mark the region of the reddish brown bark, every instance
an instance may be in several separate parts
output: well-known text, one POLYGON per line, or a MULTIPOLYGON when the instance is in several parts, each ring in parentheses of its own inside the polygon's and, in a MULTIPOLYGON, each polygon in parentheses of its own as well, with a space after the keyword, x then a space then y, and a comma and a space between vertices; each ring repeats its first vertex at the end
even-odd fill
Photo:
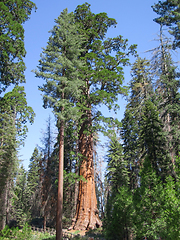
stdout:
POLYGON ((79 183, 79 189, 77 205, 76 214, 74 219, 73 220, 72 228, 79 230, 93 229, 102 225, 98 215, 97 202, 96 194, 95 189, 94 173, 93 158, 93 135, 91 134, 88 135, 84 134, 85 124, 81 127, 81 129, 79 135, 79 150, 82 155, 82 160, 79 172, 80 176, 83 176, 85 180, 81 180, 79 183))
POLYGON ((61 121, 60 132, 60 138, 59 155, 59 166, 58 183, 58 191, 57 208, 56 225, 56 240, 61 240, 62 238, 62 221, 63 203, 63 172, 64 154, 64 125, 63 121, 61 121))

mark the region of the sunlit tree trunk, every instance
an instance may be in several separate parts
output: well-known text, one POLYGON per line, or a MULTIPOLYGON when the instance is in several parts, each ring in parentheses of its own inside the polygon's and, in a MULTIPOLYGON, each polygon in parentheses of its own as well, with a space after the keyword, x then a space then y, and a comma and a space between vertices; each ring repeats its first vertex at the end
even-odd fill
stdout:
POLYGON ((76 229, 80 230, 93 229, 102 225, 98 215, 97 202, 96 194, 95 189, 94 168, 93 163, 93 135, 94 134, 90 133, 85 134, 84 131, 87 127, 87 123, 91 128, 92 123, 90 118, 88 124, 86 120, 81 127, 79 134, 79 151, 82 155, 82 158, 79 171, 79 175, 83 177, 84 179, 79 182, 79 189, 77 205, 75 218, 73 220, 73 228, 76 229))

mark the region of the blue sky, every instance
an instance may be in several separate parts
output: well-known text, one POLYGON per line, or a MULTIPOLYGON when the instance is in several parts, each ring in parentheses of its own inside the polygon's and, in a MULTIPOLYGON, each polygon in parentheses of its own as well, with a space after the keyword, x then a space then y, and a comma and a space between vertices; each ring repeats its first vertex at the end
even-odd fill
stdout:
MULTIPOLYGON (((49 35, 48 31, 52 29, 54 25, 54 19, 58 17, 63 10, 67 7, 69 12, 74 11, 77 6, 85 3, 85 1, 79 0, 68 0, 64 1, 52 0, 51 1, 45 0, 36 0, 32 1, 37 5, 37 12, 33 11, 29 20, 24 24, 25 34, 25 46, 27 53, 25 60, 26 68, 27 68, 25 74, 26 80, 25 89, 27 96, 28 105, 32 107, 36 114, 34 125, 28 125, 29 131, 25 142, 25 146, 21 148, 19 154, 23 164, 27 170, 29 162, 29 160, 36 145, 41 145, 40 139, 42 136, 42 130, 46 128, 46 121, 51 113, 51 109, 43 109, 42 104, 42 97, 40 91, 38 90, 38 86, 43 84, 43 80, 36 78, 32 70, 36 68, 42 51, 42 47, 46 47, 46 44, 50 35, 49 35)), ((116 28, 110 28, 107 34, 107 37, 114 37, 121 35, 129 40, 129 44, 138 44, 137 50, 141 57, 147 56, 144 52, 155 47, 157 43, 153 40, 157 35, 159 27, 153 20, 156 16, 151 7, 157 1, 153 0, 100 0, 89 0, 88 3, 91 4, 91 11, 95 13, 106 12, 110 18, 115 18, 118 23, 116 28)), ((126 102, 120 97, 119 100, 119 104, 121 108, 117 115, 118 119, 122 119, 126 102)), ((125 72, 125 79, 126 83, 130 81, 130 75, 129 70, 125 72)), ((105 114, 109 114, 104 110, 105 114)))

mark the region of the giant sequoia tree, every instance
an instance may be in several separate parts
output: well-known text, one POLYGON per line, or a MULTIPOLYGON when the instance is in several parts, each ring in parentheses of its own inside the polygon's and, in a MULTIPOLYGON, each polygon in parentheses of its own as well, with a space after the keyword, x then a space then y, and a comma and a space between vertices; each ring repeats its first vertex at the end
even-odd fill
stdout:
POLYGON ((85 181, 80 181, 76 215, 73 222, 74 229, 81 229, 94 228, 101 225, 98 215, 94 176, 93 157, 93 133, 101 128, 100 124, 104 118, 101 112, 96 110, 98 105, 105 104, 110 109, 117 109, 116 103, 119 94, 126 92, 122 86, 123 78, 123 66, 129 63, 128 56, 130 53, 134 52, 135 46, 127 47, 127 40, 121 36, 111 39, 105 39, 105 35, 109 27, 115 25, 116 21, 108 17, 106 13, 94 14, 90 11, 90 5, 86 3, 76 8, 73 19, 73 13, 67 14, 66 9, 56 21, 56 25, 53 30, 46 49, 44 49, 42 57, 40 61, 39 71, 36 71, 36 76, 41 77, 47 82, 39 89, 44 92, 44 103, 45 107, 52 107, 56 114, 60 129, 60 147, 62 146, 63 140, 64 123, 70 120, 76 120, 79 118, 77 126, 78 132, 78 147, 80 155, 80 165, 79 174, 84 177, 85 181))
POLYGON ((103 114, 96 108, 104 103, 107 107, 107 108, 116 110, 117 106, 116 102, 119 95, 125 92, 125 90, 122 86, 123 78, 123 68, 128 62, 128 55, 133 52, 134 52, 135 46, 127 47, 127 39, 123 40, 122 36, 106 39, 106 35, 108 28, 116 25, 115 19, 109 18, 106 13, 95 14, 91 12, 89 3, 86 3, 78 6, 75 11, 75 19, 78 24, 79 22, 80 27, 79 31, 84 33, 86 40, 83 44, 84 51, 83 51, 81 56, 86 62, 86 66, 82 68, 83 76, 83 82, 82 95, 77 104, 82 111, 82 115, 79 124, 79 151, 82 157, 80 167, 79 174, 83 176, 87 181, 80 181, 79 186, 79 193, 76 213, 73 224, 74 229, 87 229, 94 228, 101 225, 98 215, 94 176, 93 155, 93 132, 102 129, 100 123, 106 119, 103 114))

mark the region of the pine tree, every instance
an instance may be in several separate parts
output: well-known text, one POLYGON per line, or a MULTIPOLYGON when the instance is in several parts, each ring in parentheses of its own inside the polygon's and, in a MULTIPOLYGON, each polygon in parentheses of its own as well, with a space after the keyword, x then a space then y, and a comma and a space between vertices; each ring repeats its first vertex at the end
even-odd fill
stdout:
POLYGON ((123 154, 123 150, 122 145, 118 139, 119 138, 115 135, 117 134, 115 132, 110 138, 109 148, 107 158, 107 174, 106 176, 110 185, 112 185, 112 191, 113 191, 117 192, 119 188, 120 187, 128 184, 129 181, 128 176, 128 171, 127 166, 128 164, 124 158, 123 154))
MULTIPOLYGON (((1 182, 0 191, 0 195, 6 196, 7 190, 5 186, 10 186, 12 185, 7 183, 13 180, 16 168, 18 166, 17 155, 17 150, 21 143, 22 145, 28 129, 27 128, 26 123, 28 120, 31 124, 34 119, 34 113, 31 107, 27 106, 26 96, 23 87, 16 86, 12 91, 5 94, 4 97, 0 98, 0 104, 1 108, 0 113, 0 122, 1 126, 0 137, 0 157, 1 155, 0 162, 1 182)), ((2 220, 2 228, 5 226, 2 220)), ((3 207, 3 202, 2 205, 3 207)), ((4 207, 5 209, 5 204, 4 207)))
POLYGON ((0 229, 3 229, 7 220, 7 207, 6 200, 12 186, 13 179, 17 165, 17 150, 21 143, 22 144, 27 132, 26 122, 28 121, 33 122, 34 114, 32 109, 27 104, 23 87, 17 87, 19 83, 25 82, 25 75, 24 77, 25 65, 23 59, 26 53, 24 46, 24 31, 23 24, 29 17, 33 8, 36 8, 35 4, 30 1, 25 1, 20 0, 16 1, 9 0, 0 2, 0 38, 1 42, 0 49, 0 94, 7 89, 7 87, 13 84, 17 86, 10 92, 5 94, 0 99, 0 171, 1 181, 0 188, 1 205, 4 210, 5 216, 0 216, 0 229))
POLYGON ((107 181, 109 186, 109 190, 108 197, 106 205, 105 218, 103 224, 104 229, 105 227, 105 232, 108 239, 130 239, 132 230, 130 229, 132 225, 132 221, 131 219, 133 210, 132 205, 132 194, 129 187, 129 182, 128 163, 125 159, 123 155, 123 150, 122 145, 115 133, 110 136, 110 140, 108 153, 107 158, 108 165, 107 166, 107 181))
POLYGON ((31 215, 31 219, 40 217, 42 213, 41 208, 42 208, 41 203, 41 194, 40 196, 42 184, 41 180, 40 163, 42 156, 37 147, 35 147, 35 148, 30 159, 29 169, 28 171, 27 180, 27 184, 28 190, 30 194, 29 195, 28 205, 29 211, 31 215))
POLYGON ((153 166, 152 165, 151 160, 146 157, 143 163, 143 166, 140 171, 140 187, 137 188, 134 194, 133 198, 135 213, 133 218, 136 237, 135 239, 147 238, 148 239, 157 239, 161 236, 161 232, 164 227, 165 229, 165 222, 161 220, 162 208, 164 204, 163 187, 161 180, 158 178, 153 166))
POLYGON ((161 177, 162 182, 164 182, 167 175, 169 175, 172 171, 172 166, 169 155, 169 151, 167 149, 167 141, 164 130, 163 129, 163 124, 159 116, 160 115, 155 105, 152 101, 152 99, 148 100, 147 99, 143 108, 143 116, 140 122, 140 136, 143 140, 144 145, 145 157, 146 159, 147 157, 150 162, 154 172, 156 172, 157 176, 157 177, 161 177))
POLYGON ((59 240, 62 236, 62 211, 63 189, 63 175, 64 153, 64 126, 65 120, 71 119, 75 120, 78 114, 77 109, 75 105, 79 96, 81 92, 81 88, 82 84, 79 78, 80 72, 80 67, 82 66, 82 62, 79 57, 82 49, 80 51, 80 44, 82 43, 83 39, 82 35, 78 34, 78 29, 74 22, 74 18, 72 13, 68 13, 66 8, 55 21, 56 24, 51 32, 52 34, 45 49, 43 49, 43 53, 39 62, 39 71, 35 71, 37 77, 42 77, 46 82, 40 89, 44 94, 43 98, 44 100, 44 107, 49 107, 53 108, 54 113, 57 118, 57 124, 59 128, 59 175, 57 217, 57 229, 56 236, 59 240))
MULTIPOLYGON (((133 198, 134 208, 135 212, 133 217, 136 240, 145 237, 148 239, 158 239, 156 238, 165 239, 178 239, 179 233, 179 214, 180 210, 178 206, 179 188, 179 181, 175 182, 171 176, 167 176, 165 182, 162 184, 161 178, 158 177, 155 171, 150 159, 147 157, 144 162, 142 167, 140 171, 140 175, 141 183, 139 188, 135 192, 133 198)), ((178 158, 176 162, 179 162, 178 158)))
POLYGON ((145 104, 146 99, 147 99, 153 94, 152 85, 152 81, 150 71, 150 62, 145 59, 138 58, 132 67, 132 79, 130 83, 130 94, 129 101, 126 107, 124 119, 123 117, 122 122, 122 129, 121 134, 123 141, 123 150, 125 159, 128 163, 129 173, 130 187, 133 189, 137 188, 139 179, 138 174, 141 163, 143 161, 145 152, 144 147, 144 142, 140 135, 140 123, 144 113, 142 109, 145 104))
POLYGON ((179 141, 180 135, 179 126, 180 104, 180 97, 179 90, 180 84, 179 73, 177 72, 177 68, 174 62, 173 62, 170 50, 172 50, 168 40, 163 34, 163 28, 160 24, 160 31, 159 42, 160 42, 158 47, 154 49, 153 54, 152 63, 151 63, 153 71, 156 89, 156 104, 158 107, 158 112, 159 110, 161 120, 163 124, 163 129, 166 135, 168 145, 166 147, 169 152, 171 159, 170 165, 173 165, 173 167, 171 175, 175 177, 176 174, 174 170, 176 156, 180 155, 179 154, 179 141))

